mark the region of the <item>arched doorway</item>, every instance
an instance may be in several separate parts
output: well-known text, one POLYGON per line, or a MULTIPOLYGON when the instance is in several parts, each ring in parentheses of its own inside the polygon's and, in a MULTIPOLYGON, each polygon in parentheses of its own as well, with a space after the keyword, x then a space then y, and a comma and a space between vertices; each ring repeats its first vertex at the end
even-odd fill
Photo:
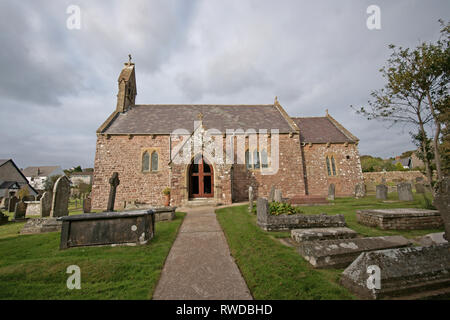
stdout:
POLYGON ((189 172, 189 198, 197 198, 214 197, 214 176, 213 169, 212 165, 207 162, 205 158, 201 155, 197 155, 193 160, 190 165, 189 172))

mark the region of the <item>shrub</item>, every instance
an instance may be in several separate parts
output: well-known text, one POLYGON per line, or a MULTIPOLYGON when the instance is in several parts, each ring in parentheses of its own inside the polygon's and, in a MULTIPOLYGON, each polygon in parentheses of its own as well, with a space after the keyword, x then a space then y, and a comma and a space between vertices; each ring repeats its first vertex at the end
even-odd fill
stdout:
POLYGON ((302 212, 299 207, 292 206, 292 205, 288 203, 274 202, 270 202, 269 205, 270 214, 275 215, 285 214, 290 215, 299 213, 303 213, 302 212))
POLYGON ((165 195, 170 195, 171 191, 172 190, 168 187, 167 187, 161 192, 165 195))

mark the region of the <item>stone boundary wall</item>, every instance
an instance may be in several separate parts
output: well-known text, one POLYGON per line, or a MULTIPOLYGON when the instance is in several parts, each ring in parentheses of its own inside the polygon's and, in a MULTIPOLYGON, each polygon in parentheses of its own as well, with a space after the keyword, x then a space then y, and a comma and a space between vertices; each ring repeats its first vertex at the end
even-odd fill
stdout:
POLYGON ((371 182, 377 184, 382 183, 382 178, 385 178, 386 183, 394 183, 396 184, 400 182, 408 182, 415 181, 417 177, 422 177, 426 182, 426 176, 419 171, 388 171, 386 172, 363 172, 364 181, 366 184, 371 182))

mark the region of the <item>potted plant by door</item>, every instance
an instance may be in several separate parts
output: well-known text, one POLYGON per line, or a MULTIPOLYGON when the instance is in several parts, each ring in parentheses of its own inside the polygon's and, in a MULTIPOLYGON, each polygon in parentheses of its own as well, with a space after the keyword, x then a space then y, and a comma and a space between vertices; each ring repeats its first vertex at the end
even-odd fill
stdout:
POLYGON ((168 206, 170 205, 170 195, 171 189, 168 187, 167 187, 162 191, 164 192, 162 192, 165 197, 165 204, 163 205, 168 206))

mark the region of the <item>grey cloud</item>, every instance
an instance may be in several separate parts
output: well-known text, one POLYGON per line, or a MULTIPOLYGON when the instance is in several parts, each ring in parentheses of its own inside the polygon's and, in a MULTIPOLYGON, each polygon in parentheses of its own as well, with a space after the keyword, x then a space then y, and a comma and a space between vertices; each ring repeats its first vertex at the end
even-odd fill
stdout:
POLYGON ((383 81, 378 71, 389 55, 388 44, 393 43, 412 47, 420 41, 436 40, 439 30, 437 19, 449 12, 450 4, 446 0, 422 1, 414 0, 376 1, 381 8, 382 30, 370 31, 365 26, 367 6, 373 1, 274 1, 270 0, 248 1, 186 1, 182 0, 134 1, 76 1, 82 11, 82 30, 72 31, 66 29, 66 7, 74 1, 26 0, 5 0, 0 2, 0 44, 0 126, 3 139, 0 158, 14 158, 20 166, 51 164, 93 166, 97 128, 115 108, 118 75, 130 52, 137 69, 138 103, 271 103, 276 95, 288 113, 294 116, 323 116, 326 108, 339 121, 361 139, 360 153, 387 157, 413 148, 407 127, 386 128, 385 124, 368 121, 354 114, 349 105, 359 106, 366 103, 372 90, 382 87, 383 81))

